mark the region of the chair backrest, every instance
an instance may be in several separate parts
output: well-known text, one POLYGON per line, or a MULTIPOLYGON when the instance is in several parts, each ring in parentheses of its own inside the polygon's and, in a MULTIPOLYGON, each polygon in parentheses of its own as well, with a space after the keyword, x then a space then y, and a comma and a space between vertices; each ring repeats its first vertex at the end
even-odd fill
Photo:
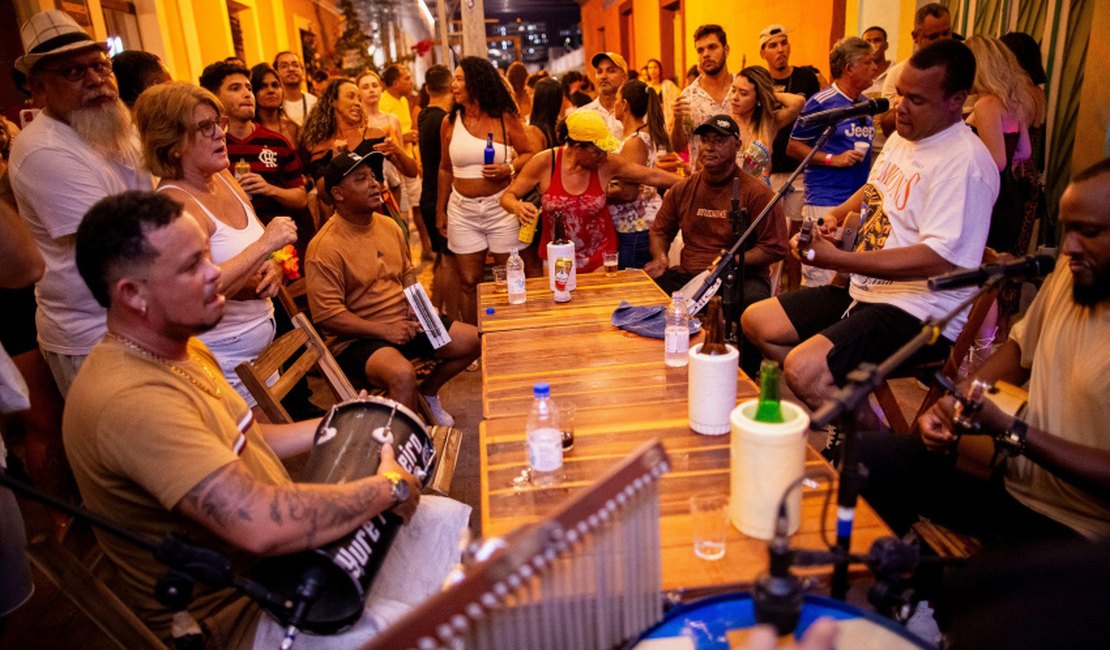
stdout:
POLYGON ((266 347, 254 361, 244 362, 236 367, 236 372, 269 421, 275 423, 289 423, 294 421, 280 402, 311 368, 317 367, 336 400, 343 401, 356 397, 357 393, 309 320, 306 314, 301 312, 292 317, 294 329, 277 338, 266 347), (276 376, 276 380, 271 385, 270 380, 276 376))
MULTIPOLYGON (((940 370, 945 376, 955 380, 957 376, 960 365, 967 356, 995 302, 1003 285, 999 284, 984 292, 973 302, 965 325, 953 345, 949 354, 940 370)), ((918 418, 944 395, 944 391, 935 380, 930 382, 930 387, 917 412, 912 427, 916 434, 918 418)))
POLYGON ((460 578, 374 638, 363 649, 374 650, 438 647, 465 648, 613 648, 657 622, 662 615, 658 480, 668 469, 668 458, 658 438, 644 445, 591 486, 575 495, 549 517, 515 531, 502 539, 485 540, 477 562, 465 568, 460 578))
POLYGON ((277 296, 279 302, 291 320, 296 315, 306 310, 307 291, 305 278, 303 277, 287 285, 280 285, 277 296))

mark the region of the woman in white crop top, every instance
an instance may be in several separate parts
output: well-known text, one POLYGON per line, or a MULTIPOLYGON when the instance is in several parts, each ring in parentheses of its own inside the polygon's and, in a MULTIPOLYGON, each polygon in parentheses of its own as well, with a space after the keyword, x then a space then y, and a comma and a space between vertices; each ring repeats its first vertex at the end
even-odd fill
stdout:
POLYGON ((296 240, 296 227, 290 217, 277 216, 264 228, 254 213, 248 198, 230 174, 224 130, 226 123, 217 98, 207 91, 189 83, 174 83, 158 86, 136 103, 135 112, 146 164, 161 181, 156 191, 178 200, 209 236, 212 261, 221 268, 221 291, 227 298, 224 316, 216 327, 200 336, 216 357, 228 381, 253 408, 254 401, 238 379, 234 369, 241 361, 254 359, 274 336, 272 296, 276 295, 283 278, 280 266, 269 255, 296 240))
POLYGON ((492 252, 497 264, 504 264, 512 250, 526 246, 518 240, 519 221, 500 207, 500 196, 511 182, 515 171, 525 164, 534 151, 509 90, 489 61, 476 57, 464 57, 455 71, 450 90, 455 104, 441 128, 442 157, 439 172, 437 199, 437 228, 447 237, 449 250, 456 254, 462 288, 460 306, 464 322, 477 324, 476 286, 483 278, 486 252, 492 252), (493 134, 494 163, 485 165, 484 154, 488 134, 493 134))

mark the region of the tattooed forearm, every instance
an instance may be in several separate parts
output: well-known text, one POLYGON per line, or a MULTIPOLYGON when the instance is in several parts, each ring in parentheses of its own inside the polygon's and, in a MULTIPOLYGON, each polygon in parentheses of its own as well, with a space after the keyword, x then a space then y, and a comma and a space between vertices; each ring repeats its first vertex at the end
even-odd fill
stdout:
POLYGON ((257 481, 241 462, 233 462, 211 474, 195 486, 178 504, 182 512, 234 544, 258 553, 281 553, 313 548, 336 539, 391 505, 392 497, 388 482, 379 478, 370 478, 340 485, 294 484, 275 486, 257 481))

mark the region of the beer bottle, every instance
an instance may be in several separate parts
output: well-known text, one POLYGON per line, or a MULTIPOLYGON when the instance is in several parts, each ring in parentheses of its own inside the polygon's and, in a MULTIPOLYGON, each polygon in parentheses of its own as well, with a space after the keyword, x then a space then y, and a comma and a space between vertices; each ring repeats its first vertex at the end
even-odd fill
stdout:
POLYGON ((728 349, 724 342, 724 333, 725 329, 721 304, 722 300, 720 296, 713 296, 708 303, 705 320, 705 338, 700 351, 701 354, 713 356, 728 354, 728 349))
POLYGON ((556 245, 561 245, 570 243, 566 233, 565 221, 563 213, 560 211, 556 211, 553 216, 553 236, 552 243, 556 245))
POLYGON ((780 423, 784 421, 780 400, 780 385, 781 371, 777 362, 770 360, 764 360, 761 365, 760 374, 760 394, 756 413, 754 417, 754 421, 773 423, 780 423))

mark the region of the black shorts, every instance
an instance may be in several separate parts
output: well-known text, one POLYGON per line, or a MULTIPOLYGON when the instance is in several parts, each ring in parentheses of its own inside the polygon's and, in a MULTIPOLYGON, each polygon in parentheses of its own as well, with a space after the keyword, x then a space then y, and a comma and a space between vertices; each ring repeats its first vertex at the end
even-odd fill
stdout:
MULTIPOLYGON (((820 333, 834 344, 827 357, 827 364, 837 385, 843 385, 847 374, 864 362, 880 363, 921 331, 923 322, 905 311, 891 305, 859 302, 854 305, 848 289, 829 286, 802 289, 780 295, 778 300, 802 342, 820 333)), ((951 342, 941 337, 934 345, 926 347, 908 360, 909 365, 944 359, 949 353, 951 342)))
MULTIPOLYGON (((402 345, 396 345, 382 339, 367 338, 354 340, 336 356, 337 363, 354 385, 358 386, 365 383, 365 366, 368 359, 377 351, 383 348, 392 348, 397 350, 408 360, 432 358, 436 351, 425 333, 420 331, 413 339, 402 345)), ((445 315, 440 315, 445 330, 449 332, 454 320, 445 315)))

